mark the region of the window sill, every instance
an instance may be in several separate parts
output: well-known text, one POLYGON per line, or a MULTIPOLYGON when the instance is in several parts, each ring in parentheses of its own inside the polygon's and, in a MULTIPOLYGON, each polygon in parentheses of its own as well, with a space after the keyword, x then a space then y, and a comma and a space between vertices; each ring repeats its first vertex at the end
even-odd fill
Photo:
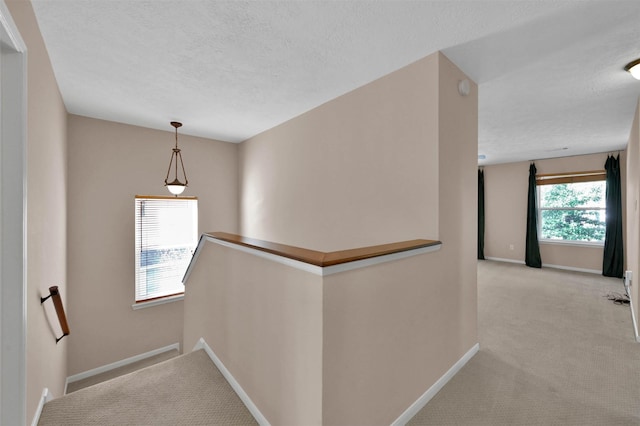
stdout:
POLYGON ((557 245, 570 246, 583 247, 600 248, 604 248, 604 242, 592 242, 582 241, 560 240, 546 239, 542 239, 538 241, 541 244, 557 245))
POLYGON ((147 308, 159 305, 180 301, 184 299, 184 292, 183 294, 175 295, 143 302, 133 304, 131 309, 135 310, 147 308))

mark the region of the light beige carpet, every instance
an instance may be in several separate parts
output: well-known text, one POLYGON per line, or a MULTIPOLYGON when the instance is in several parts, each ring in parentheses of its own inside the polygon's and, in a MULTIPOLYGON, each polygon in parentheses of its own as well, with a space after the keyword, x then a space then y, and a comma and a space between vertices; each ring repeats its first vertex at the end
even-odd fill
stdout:
POLYGON ((71 393, 84 388, 124 375, 175 357, 179 355, 178 349, 174 349, 127 365, 92 376, 78 381, 69 383, 67 387, 67 394, 71 393))
POLYGON ((199 350, 146 368, 139 371, 82 389, 45 404, 39 424, 43 426, 52 425, 64 426, 87 425, 237 425, 252 425, 256 422, 228 383, 203 350, 199 350))
POLYGON ((535 269, 520 265, 479 260, 478 270, 479 326, 480 352, 411 420, 410 425, 492 425, 566 425, 585 426, 640 425, 640 343, 635 342, 629 306, 615 305, 604 296, 611 291, 624 292, 622 280, 604 277, 593 274, 567 272, 551 269, 535 269))
MULTIPOLYGON (((480 352, 411 420, 410 425, 468 425, 479 426, 556 425, 579 426, 640 425, 640 343, 635 343, 629 306, 616 305, 603 296, 612 291, 623 292, 622 281, 591 274, 571 273, 550 269, 534 269, 519 265, 482 261, 478 265, 478 304, 480 352)), ((234 425, 255 424, 253 418, 203 351, 198 351, 120 378, 84 389, 46 404, 40 425, 234 425), (73 409, 65 408, 61 401, 73 397, 73 409)))

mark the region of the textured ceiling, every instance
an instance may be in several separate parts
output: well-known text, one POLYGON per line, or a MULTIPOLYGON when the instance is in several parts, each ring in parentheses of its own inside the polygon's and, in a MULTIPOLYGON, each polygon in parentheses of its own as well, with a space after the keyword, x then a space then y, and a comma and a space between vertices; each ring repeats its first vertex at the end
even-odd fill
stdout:
POLYGON ((183 121, 182 133, 237 143, 440 49, 479 85, 479 152, 488 158, 479 163, 486 164, 615 150, 625 147, 640 86, 622 67, 631 60, 640 57, 640 1, 274 1, 195 1, 31 0, 69 113, 171 131, 169 120, 183 121))

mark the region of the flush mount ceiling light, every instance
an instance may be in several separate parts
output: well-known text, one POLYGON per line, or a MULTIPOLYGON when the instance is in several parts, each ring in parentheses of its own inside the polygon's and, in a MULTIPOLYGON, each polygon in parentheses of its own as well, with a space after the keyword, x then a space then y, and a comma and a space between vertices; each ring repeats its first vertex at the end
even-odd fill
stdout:
POLYGON ((640 80, 640 58, 631 62, 624 67, 625 71, 628 71, 635 78, 639 80, 640 80))
POLYGON ((180 195, 188 185, 188 182, 181 155, 181 151, 178 147, 178 128, 182 126, 182 123, 178 122, 172 122, 170 123, 175 129, 175 147, 173 150, 166 178, 165 179, 165 185, 170 192, 176 196, 180 195), (179 180, 178 175, 178 162, 179 160, 182 171, 182 175, 184 178, 184 183, 179 180), (169 178, 174 162, 175 162, 174 170, 175 172, 173 181, 169 182, 169 178))

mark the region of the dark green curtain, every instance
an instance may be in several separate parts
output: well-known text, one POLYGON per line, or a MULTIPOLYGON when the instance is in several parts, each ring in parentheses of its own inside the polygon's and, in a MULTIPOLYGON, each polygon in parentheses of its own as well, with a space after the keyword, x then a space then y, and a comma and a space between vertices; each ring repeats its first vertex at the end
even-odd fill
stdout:
POLYGON ((603 270, 602 274, 605 276, 623 278, 623 261, 624 257, 622 233, 622 219, 620 162, 619 157, 609 156, 605 164, 606 176, 606 225, 603 262, 603 270))
POLYGON ((485 223, 484 198, 484 175, 483 170, 478 170, 478 230, 477 253, 477 259, 485 259, 484 254, 484 245, 485 223))
POLYGON ((532 163, 529 170, 528 200, 527 213, 527 228, 526 233, 525 262, 527 266, 538 268, 542 266, 537 233, 537 221, 536 190, 536 166, 532 163))

